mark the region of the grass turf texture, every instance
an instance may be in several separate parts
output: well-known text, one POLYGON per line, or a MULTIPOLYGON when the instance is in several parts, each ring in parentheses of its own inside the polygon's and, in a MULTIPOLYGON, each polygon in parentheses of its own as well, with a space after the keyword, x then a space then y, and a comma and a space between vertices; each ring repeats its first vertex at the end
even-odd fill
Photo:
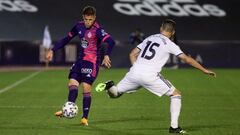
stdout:
MULTIPOLYGON (((169 135, 168 131, 170 119, 169 112, 169 98, 164 96, 160 98, 143 89, 133 94, 126 94, 118 99, 109 99, 105 92, 98 93, 94 90, 91 92, 93 97, 88 127, 84 127, 79 125, 82 112, 82 91, 80 90, 77 102, 80 110, 78 116, 73 119, 60 119, 53 116, 54 112, 60 109, 65 102, 67 98, 68 91, 66 86, 67 82, 68 70, 57 70, 53 71, 42 71, 31 79, 26 81, 11 89, 0 94, 0 135, 53 135, 64 135, 68 134, 75 135, 149 135, 169 135)), ((239 82, 240 70, 236 69, 216 69, 218 77, 215 78, 207 76, 194 69, 185 69, 173 70, 165 69, 161 73, 176 86, 181 91, 183 96, 182 105, 182 110, 180 118, 180 124, 190 135, 235 135, 240 134, 238 130, 240 126, 240 108, 239 104, 240 94, 240 86, 239 82)), ((0 72, 0 90, 28 76, 37 71, 15 71, 13 72, 0 72)), ((97 83, 111 79, 117 82, 121 79, 128 70, 126 69, 113 69, 109 70, 102 70, 94 84, 94 88, 97 83)))

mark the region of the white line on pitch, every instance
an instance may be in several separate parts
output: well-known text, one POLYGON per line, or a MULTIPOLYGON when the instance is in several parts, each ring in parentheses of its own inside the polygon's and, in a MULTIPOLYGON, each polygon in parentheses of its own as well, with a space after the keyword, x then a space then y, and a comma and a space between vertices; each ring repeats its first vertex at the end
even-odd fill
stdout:
POLYGON ((62 106, 23 106, 19 105, 21 106, 17 105, 16 106, 14 105, 12 106, 0 106, 0 109, 27 109, 25 108, 30 109, 37 109, 50 108, 59 108, 62 106))
POLYGON ((24 82, 30 79, 40 73, 42 71, 38 71, 36 72, 35 72, 24 78, 23 78, 20 80, 2 89, 0 89, 0 94, 9 90, 24 82))

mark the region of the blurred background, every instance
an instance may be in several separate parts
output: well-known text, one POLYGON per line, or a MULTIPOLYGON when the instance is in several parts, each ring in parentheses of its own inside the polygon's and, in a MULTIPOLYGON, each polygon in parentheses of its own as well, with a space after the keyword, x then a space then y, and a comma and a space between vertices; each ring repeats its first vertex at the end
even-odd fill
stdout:
POLYGON ((94 90, 97 84, 109 80, 119 81, 129 69, 130 65, 128 54, 137 44, 150 35, 159 33, 160 26, 163 20, 169 18, 175 20, 177 24, 176 36, 175 40, 185 53, 190 55, 204 66, 210 68, 217 73, 217 78, 206 76, 185 64, 176 57, 171 56, 166 66, 169 69, 164 69, 161 73, 183 93, 183 105, 180 118, 180 124, 190 135, 238 135, 240 124, 240 108, 239 104, 240 94, 240 85, 239 80, 240 70, 240 0, 0 0, 0 135, 80 135, 168 135, 169 121, 169 98, 165 96, 160 99, 142 88, 135 94, 126 94, 117 100, 110 100, 105 92, 99 93, 94 90), (77 36, 65 47, 54 54, 53 62, 49 63, 48 68, 44 57, 46 48, 54 45, 57 41, 65 36, 77 22, 82 20, 81 11, 87 5, 95 6, 97 10, 97 20, 105 30, 117 41, 111 57, 113 69, 107 70, 102 70, 93 85, 92 93, 93 97, 88 127, 79 126, 81 115, 82 98, 80 90, 77 103, 80 109, 78 117, 71 119, 58 119, 53 115, 55 111, 59 110, 65 101, 67 96, 68 69, 77 58, 80 41, 77 36), (174 68, 182 68, 177 70, 174 68))
MULTIPOLYGON (((79 0, 73 0, 69 1, 63 0, 0 0, 0 67, 14 67, 19 66, 23 67, 34 66, 45 66, 45 61, 44 56, 45 50, 43 45, 44 31, 50 33, 47 38, 52 46, 69 32, 75 23, 82 20, 81 15, 82 8, 87 5, 95 6, 97 10, 97 20, 108 33, 113 37, 116 42, 116 46, 113 51, 112 56, 112 66, 116 68, 129 67, 130 63, 128 59, 128 54, 132 48, 136 46, 142 40, 149 35, 159 33, 159 29, 161 24, 164 19, 169 18, 175 20, 177 24, 176 36, 178 45, 182 48, 182 50, 202 64, 207 67, 214 68, 240 68, 240 26, 239 28, 240 20, 239 10, 240 1, 236 0, 141 0, 109 0, 99 1, 89 0, 85 1, 79 0)), ((52 66, 67 66, 72 64, 76 59, 78 54, 77 51, 80 41, 76 36, 65 48, 60 50, 55 53, 54 60, 49 64, 52 66)), ((175 68, 187 66, 176 58, 171 56, 166 67, 171 67, 175 68)))

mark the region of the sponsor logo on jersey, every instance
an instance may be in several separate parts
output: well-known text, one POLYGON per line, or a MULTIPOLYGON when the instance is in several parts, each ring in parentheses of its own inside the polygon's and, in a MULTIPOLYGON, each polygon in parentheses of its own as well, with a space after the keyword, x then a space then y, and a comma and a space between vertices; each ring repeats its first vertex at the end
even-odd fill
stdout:
POLYGON ((118 0, 117 3, 113 3, 113 8, 120 13, 130 16, 143 16, 141 15, 150 16, 167 16, 186 17, 190 16, 201 17, 210 17, 208 16, 222 17, 226 16, 226 12, 224 10, 213 4, 198 4, 196 0, 118 0))
POLYGON ((82 38, 81 41, 81 45, 83 48, 87 48, 88 46, 88 41, 84 38, 82 38))
POLYGON ((38 11, 38 8, 30 3, 29 1, 25 0, 0 0, 0 12, 6 11, 11 12, 28 12, 33 13, 38 11))
POLYGON ((103 37, 108 34, 102 29, 101 32, 103 37))
POLYGON ((81 68, 81 73, 87 74, 91 74, 92 73, 92 69, 88 68, 81 68))

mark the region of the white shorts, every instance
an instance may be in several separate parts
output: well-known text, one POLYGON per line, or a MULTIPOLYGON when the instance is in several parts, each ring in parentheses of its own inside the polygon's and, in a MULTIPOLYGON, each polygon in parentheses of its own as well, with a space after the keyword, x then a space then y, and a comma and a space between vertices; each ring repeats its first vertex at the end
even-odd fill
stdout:
POLYGON ((130 71, 131 72, 128 72, 122 80, 117 84, 118 92, 123 93, 128 93, 137 91, 140 87, 143 87, 154 94, 160 97, 165 94, 169 96, 170 95, 172 94, 175 89, 175 87, 159 73, 153 74, 152 75, 146 74, 137 74, 130 71))

